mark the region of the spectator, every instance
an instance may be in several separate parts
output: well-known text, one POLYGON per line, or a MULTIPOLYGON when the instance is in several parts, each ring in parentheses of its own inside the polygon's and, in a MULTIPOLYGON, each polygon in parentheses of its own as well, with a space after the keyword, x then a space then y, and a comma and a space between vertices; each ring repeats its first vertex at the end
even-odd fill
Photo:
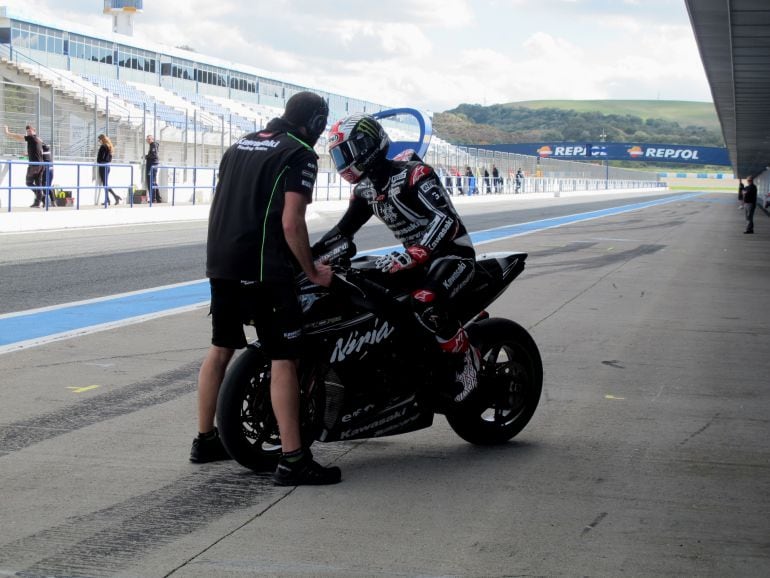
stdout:
MULTIPOLYGON (((38 163, 43 162, 42 140, 36 135, 36 131, 34 127, 30 125, 26 125, 26 135, 10 132, 7 125, 5 128, 5 133, 8 137, 18 141, 26 141, 27 145, 27 158, 30 163, 38 163)), ((43 199, 43 195, 42 191, 45 167, 38 164, 29 164, 27 168, 26 179, 26 186, 32 190, 35 196, 35 200, 30 207, 41 207, 41 203, 43 199)))
POLYGON ((212 344, 200 370, 198 384, 198 435, 193 442, 189 460, 198 463, 214 461, 228 458, 214 425, 218 392, 228 365, 235 351, 246 346, 242 319, 253 319, 265 353, 271 360, 270 395, 280 435, 282 453, 273 480, 277 485, 328 484, 340 481, 340 468, 326 468, 314 461, 308 448, 303 447, 299 427, 299 391, 297 367, 302 345, 302 313, 296 292, 295 277, 300 267, 312 283, 325 286, 331 285, 332 271, 328 265, 313 263, 305 217, 307 205, 311 202, 317 171, 317 155, 313 148, 326 126, 328 106, 321 96, 310 92, 298 92, 288 100, 282 117, 271 120, 263 131, 248 134, 231 146, 222 157, 216 191, 211 207, 208 229, 206 271, 211 287, 212 344))
POLYGON ((146 163, 145 172, 148 194, 153 202, 162 202, 157 183, 158 176, 159 152, 159 143, 155 142, 153 135, 147 135, 146 140, 149 148, 145 157, 146 163))
POLYGON ((105 206, 110 204, 109 195, 111 193, 117 206, 123 198, 119 196, 108 185, 110 169, 110 164, 113 157, 114 146, 110 138, 103 134, 99 134, 98 139, 100 145, 97 154, 98 184, 105 188, 105 206))
POLYGON ((496 193, 500 193, 502 189, 502 184, 497 167, 493 163, 492 168, 492 173, 494 192, 496 193))
POLYGON ((487 194, 491 194, 492 190, 491 191, 490 174, 486 167, 485 167, 483 172, 484 178, 484 185, 486 193, 487 194))
POLYGON ((746 228, 744 232, 746 234, 753 234, 754 225, 753 220, 757 202, 757 188, 753 181, 753 177, 747 177, 747 184, 744 188, 743 195, 744 206, 746 219, 746 228))
POLYGON ((515 176, 515 193, 519 193, 520 192, 524 176, 522 171, 521 168, 517 168, 517 170, 515 176))
POLYGON ((739 179, 738 194, 738 206, 742 209, 744 205, 743 198, 744 200, 744 186, 743 181, 739 179))
POLYGON ((465 176, 467 180, 468 195, 478 194, 478 190, 476 187, 476 179, 474 174, 470 166, 466 166, 465 176))

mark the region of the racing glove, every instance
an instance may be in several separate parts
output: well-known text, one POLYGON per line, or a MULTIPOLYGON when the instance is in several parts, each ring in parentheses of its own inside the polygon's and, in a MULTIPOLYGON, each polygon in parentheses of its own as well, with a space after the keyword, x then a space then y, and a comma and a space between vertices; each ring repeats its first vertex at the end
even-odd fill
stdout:
POLYGON ((379 257, 375 262, 375 266, 383 272, 390 273, 395 273, 399 271, 413 268, 427 261, 429 257, 429 253, 427 249, 419 245, 415 245, 407 248, 405 252, 395 252, 379 257))

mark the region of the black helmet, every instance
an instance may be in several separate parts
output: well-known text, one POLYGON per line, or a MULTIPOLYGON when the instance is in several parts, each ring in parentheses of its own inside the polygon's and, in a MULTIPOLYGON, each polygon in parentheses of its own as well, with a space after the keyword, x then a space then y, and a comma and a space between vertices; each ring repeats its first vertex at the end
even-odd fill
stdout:
POLYGON ((329 152, 337 171, 347 182, 354 184, 360 182, 378 161, 385 158, 391 141, 382 126, 371 116, 363 114, 356 114, 341 120, 334 124, 328 134, 329 152))

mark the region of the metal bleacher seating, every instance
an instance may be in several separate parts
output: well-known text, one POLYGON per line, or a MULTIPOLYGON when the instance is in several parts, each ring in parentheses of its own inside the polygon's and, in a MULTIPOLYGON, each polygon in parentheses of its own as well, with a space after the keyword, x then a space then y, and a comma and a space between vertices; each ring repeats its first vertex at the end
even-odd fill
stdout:
MULTIPOLYGON (((121 99, 150 114, 156 114, 160 120, 179 129, 184 129, 187 121, 188 126, 192 123, 186 116, 185 112, 179 110, 162 102, 152 96, 121 80, 94 75, 85 75, 85 79, 121 99)), ((202 125, 197 128, 204 131, 211 128, 202 125)))
POLYGON ((226 122, 232 122, 233 126, 244 132, 251 132, 257 129, 256 120, 250 119, 202 95, 188 92, 176 92, 175 94, 196 106, 218 117, 224 118, 226 122))

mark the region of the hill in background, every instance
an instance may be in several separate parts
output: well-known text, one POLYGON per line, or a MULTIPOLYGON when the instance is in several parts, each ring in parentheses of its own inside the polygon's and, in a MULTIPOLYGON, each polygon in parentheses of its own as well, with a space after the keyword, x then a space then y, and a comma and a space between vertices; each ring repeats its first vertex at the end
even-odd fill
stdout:
POLYGON ((549 141, 599 142, 603 133, 607 142, 629 142, 687 144, 706 146, 725 146, 714 104, 699 102, 645 100, 545 100, 517 102, 487 106, 463 104, 454 109, 434 115, 433 124, 436 134, 447 141, 458 144, 496 144, 549 141))

